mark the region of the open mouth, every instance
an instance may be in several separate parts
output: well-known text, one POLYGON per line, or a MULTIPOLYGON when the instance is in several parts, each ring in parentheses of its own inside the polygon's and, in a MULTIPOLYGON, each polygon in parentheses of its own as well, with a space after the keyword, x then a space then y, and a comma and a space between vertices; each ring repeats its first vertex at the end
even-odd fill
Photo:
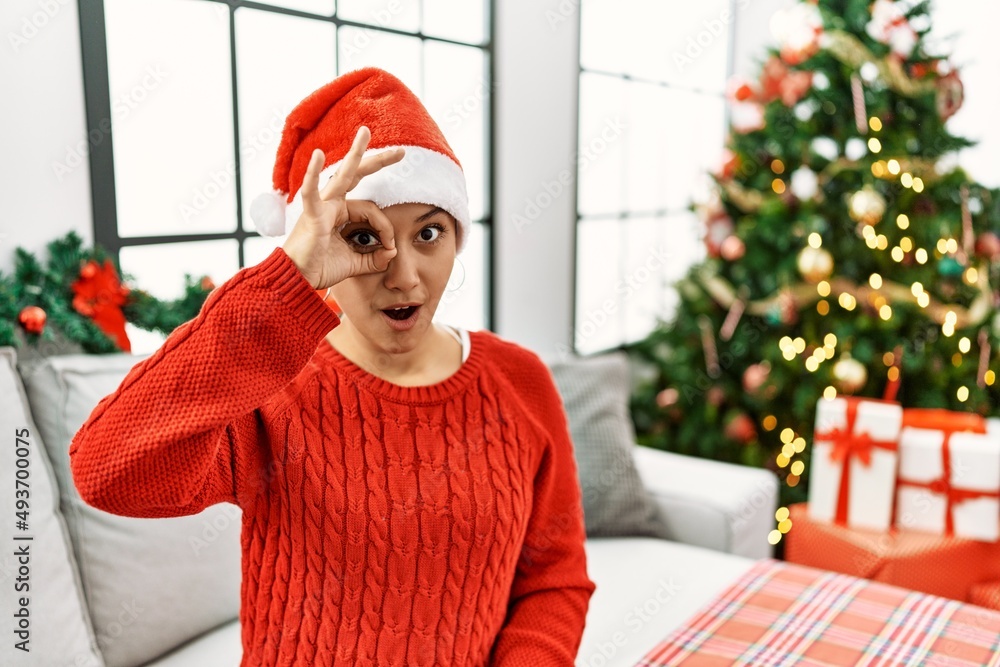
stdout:
POLYGON ((408 318, 416 311, 419 306, 410 306, 396 309, 387 309, 382 311, 389 317, 395 320, 404 320, 408 318))

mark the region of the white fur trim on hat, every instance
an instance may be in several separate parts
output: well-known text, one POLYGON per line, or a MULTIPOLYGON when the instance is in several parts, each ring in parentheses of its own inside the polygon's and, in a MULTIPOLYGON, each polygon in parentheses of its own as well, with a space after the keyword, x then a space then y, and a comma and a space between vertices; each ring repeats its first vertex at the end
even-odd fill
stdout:
MULTIPOLYGON (((460 228, 457 252, 461 252, 469 238, 471 224, 465 176, 458 164, 444 154, 419 146, 402 146, 405 151, 403 159, 363 178, 347 195, 347 199, 370 200, 380 208, 403 203, 422 203, 438 206, 453 216, 460 228)), ((285 209, 285 229, 289 233, 303 211, 301 190, 285 209)), ((326 167, 319 175, 319 189, 323 189, 330 178, 343 162, 343 159, 326 167)), ((365 151, 364 156, 373 155, 396 147, 390 146, 365 151)), ((264 213, 266 204, 261 204, 258 211, 264 213)), ((252 206, 251 215, 257 225, 252 206)))

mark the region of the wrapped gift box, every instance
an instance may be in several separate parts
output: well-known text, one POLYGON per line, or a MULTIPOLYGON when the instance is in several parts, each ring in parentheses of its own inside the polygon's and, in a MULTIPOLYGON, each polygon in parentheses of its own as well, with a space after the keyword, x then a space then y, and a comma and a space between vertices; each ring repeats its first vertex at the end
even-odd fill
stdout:
MULTIPOLYGON (((1000 581, 1000 543, 992 543, 904 530, 878 531, 855 529, 812 520, 803 502, 790 506, 791 529, 785 537, 785 557, 788 561, 861 577, 962 601, 970 601, 974 587, 984 582, 1000 581)), ((986 592, 981 590, 979 599, 986 600, 986 592)))
POLYGON ((1000 540, 1000 434, 988 432, 986 420, 978 415, 944 410, 906 409, 899 444, 899 461, 895 526, 900 528, 992 542, 1000 540))
POLYGON ((891 526, 898 456, 896 449, 904 412, 899 404, 887 401, 849 397, 838 397, 833 399, 820 399, 817 403, 808 497, 808 509, 812 519, 860 528, 886 530, 891 526))

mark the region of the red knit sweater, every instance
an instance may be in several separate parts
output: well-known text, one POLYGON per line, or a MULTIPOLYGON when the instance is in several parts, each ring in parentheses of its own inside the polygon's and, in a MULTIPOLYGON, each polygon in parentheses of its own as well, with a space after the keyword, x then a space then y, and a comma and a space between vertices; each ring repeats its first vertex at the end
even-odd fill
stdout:
POLYGON ((112 514, 136 517, 168 517, 195 514, 219 501, 242 507, 241 667, 280 665, 477 665, 570 666, 575 661, 594 584, 587 576, 581 494, 564 408, 548 369, 535 354, 486 330, 470 332, 471 354, 454 375, 429 386, 402 387, 367 373, 336 351, 324 338, 340 321, 279 247, 262 262, 239 271, 210 295, 196 318, 178 327, 155 353, 135 365, 115 392, 101 400, 69 445, 70 468, 83 501, 112 514))

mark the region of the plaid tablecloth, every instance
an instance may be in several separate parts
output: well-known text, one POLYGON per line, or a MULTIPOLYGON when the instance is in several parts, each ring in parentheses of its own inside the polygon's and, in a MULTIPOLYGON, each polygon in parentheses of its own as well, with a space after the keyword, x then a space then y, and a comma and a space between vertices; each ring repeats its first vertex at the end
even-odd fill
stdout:
POLYGON ((754 565, 743 577, 684 626, 674 632, 644 657, 637 667, 676 665, 712 667, 727 665, 767 666, 786 665, 813 666, 905 666, 971 667, 1000 666, 1000 612, 867 580, 776 560, 763 560, 754 565))

